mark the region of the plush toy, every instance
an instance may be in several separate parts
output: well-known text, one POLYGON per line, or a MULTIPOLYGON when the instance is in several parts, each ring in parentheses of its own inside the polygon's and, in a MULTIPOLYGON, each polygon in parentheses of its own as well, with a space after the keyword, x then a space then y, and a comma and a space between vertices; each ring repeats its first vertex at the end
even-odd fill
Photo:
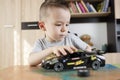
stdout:
POLYGON ((87 34, 83 34, 85 35, 80 36, 81 40, 82 40, 91 46, 93 46, 93 43, 89 40, 91 40, 91 36, 87 34))

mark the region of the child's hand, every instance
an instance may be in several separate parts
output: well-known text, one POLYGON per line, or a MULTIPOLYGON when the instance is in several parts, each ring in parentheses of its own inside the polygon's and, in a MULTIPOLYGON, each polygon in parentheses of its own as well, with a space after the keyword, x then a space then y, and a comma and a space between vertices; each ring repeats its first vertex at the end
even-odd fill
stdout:
POLYGON ((86 51, 91 52, 92 50, 93 49, 89 46, 87 46, 86 49, 86 51))
POLYGON ((54 46, 56 47, 52 47, 52 50, 55 55, 56 53, 56 56, 67 55, 68 54, 67 51, 70 53, 72 53, 78 50, 78 49, 73 46, 54 46))

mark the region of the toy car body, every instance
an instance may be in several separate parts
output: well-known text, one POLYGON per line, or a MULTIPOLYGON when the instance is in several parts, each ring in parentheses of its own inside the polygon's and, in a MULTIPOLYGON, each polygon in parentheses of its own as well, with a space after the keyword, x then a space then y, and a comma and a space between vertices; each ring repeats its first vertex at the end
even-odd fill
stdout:
POLYGON ((96 53, 92 52, 94 53, 90 52, 91 53, 83 51, 78 51, 80 52, 75 52, 71 54, 69 52, 68 55, 59 57, 52 58, 47 60, 42 63, 42 67, 46 69, 54 69, 56 71, 62 71, 68 69, 76 69, 87 68, 91 68, 95 70, 99 69, 101 67, 105 66, 105 59, 100 52, 100 51, 96 53))

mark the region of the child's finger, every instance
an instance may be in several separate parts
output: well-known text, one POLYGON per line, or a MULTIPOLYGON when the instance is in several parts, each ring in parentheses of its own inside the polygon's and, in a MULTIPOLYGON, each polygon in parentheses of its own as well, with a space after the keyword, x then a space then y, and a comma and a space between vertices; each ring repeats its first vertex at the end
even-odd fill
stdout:
POLYGON ((59 57, 60 55, 59 51, 57 50, 56 49, 53 53, 57 56, 59 57))
POLYGON ((76 47, 72 46, 71 45, 71 49, 75 52, 75 51, 79 51, 78 50, 76 47))
POLYGON ((62 55, 67 55, 67 53, 64 48, 62 48, 59 50, 62 55))
POLYGON ((65 47, 65 51, 71 53, 75 52, 70 48, 72 47, 67 47, 69 46, 65 47))

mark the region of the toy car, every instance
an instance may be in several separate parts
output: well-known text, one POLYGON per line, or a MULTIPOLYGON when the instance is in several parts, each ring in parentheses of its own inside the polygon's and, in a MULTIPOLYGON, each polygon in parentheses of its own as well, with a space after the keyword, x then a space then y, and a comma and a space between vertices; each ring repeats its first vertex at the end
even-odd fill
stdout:
POLYGON ((101 67, 105 66, 105 58, 101 55, 105 53, 99 50, 96 51, 91 52, 81 51, 80 51, 72 53, 73 54, 68 53, 68 55, 59 57, 55 57, 47 60, 43 62, 42 63, 42 67, 45 69, 54 69, 56 71, 61 71, 69 69, 78 69, 87 68, 91 68, 95 70, 99 69, 101 67))

